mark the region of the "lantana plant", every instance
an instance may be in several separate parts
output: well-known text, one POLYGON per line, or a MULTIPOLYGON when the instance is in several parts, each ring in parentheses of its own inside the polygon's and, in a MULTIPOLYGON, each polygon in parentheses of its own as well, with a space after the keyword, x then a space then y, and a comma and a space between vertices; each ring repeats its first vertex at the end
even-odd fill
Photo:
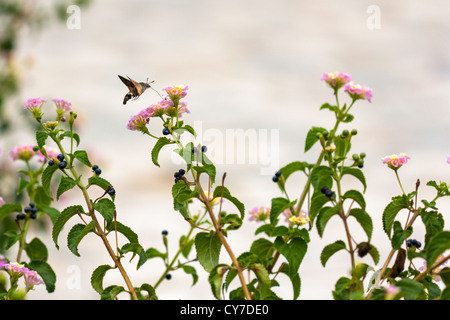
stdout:
POLYGON ((186 233, 179 238, 179 250, 169 255, 168 245, 171 234, 166 230, 160 232, 164 249, 143 246, 133 229, 119 221, 121 211, 115 204, 116 190, 99 164, 92 163, 87 152, 79 147, 83 145, 74 125, 78 118, 71 103, 62 99, 52 99, 57 111, 51 119, 44 120, 47 99, 33 98, 26 101, 25 107, 38 124, 35 143, 15 147, 10 151, 11 161, 23 161, 24 166, 19 172, 19 187, 16 194, 23 194, 22 202, 8 202, 0 197, 0 221, 11 218, 15 221, 2 236, 0 268, 9 278, 9 285, 2 283, 1 296, 5 299, 22 299, 36 285, 44 285, 50 294, 55 290, 56 276, 49 263, 47 246, 37 237, 30 240, 28 234, 30 224, 47 214, 51 218, 53 243, 59 250, 59 237, 63 228, 71 224, 66 246, 74 255, 79 256, 78 247, 87 234, 95 234, 111 259, 100 266, 94 266, 90 283, 101 299, 114 299, 125 296, 131 299, 158 299, 159 284, 170 279, 175 270, 181 270, 192 276, 192 286, 200 281, 197 271, 199 267, 207 272, 212 297, 219 299, 273 300, 301 298, 301 265, 315 236, 323 237, 333 223, 342 225, 344 231, 337 240, 321 249, 320 261, 326 271, 327 265, 334 255, 346 252, 349 259, 349 267, 334 285, 332 296, 337 299, 450 299, 450 270, 446 265, 450 243, 450 232, 444 230, 444 219, 437 206, 438 199, 450 195, 449 185, 444 182, 428 181, 427 186, 435 189, 436 197, 419 201, 419 179, 411 192, 402 186, 399 170, 408 171, 407 163, 413 156, 402 153, 382 157, 379 169, 393 170, 401 191, 385 208, 382 214, 383 230, 390 241, 390 252, 383 262, 373 240, 373 222, 365 198, 367 182, 363 172, 366 152, 352 152, 352 142, 359 132, 353 128, 340 128, 353 122, 356 102, 372 102, 372 89, 357 83, 345 72, 324 73, 320 79, 332 90, 334 101, 322 104, 319 109, 330 111, 336 121, 330 128, 314 126, 307 133, 304 148, 305 154, 318 145, 319 151, 315 162, 296 160, 286 163, 270 177, 281 193, 249 210, 236 196, 232 181, 208 158, 208 146, 187 141, 181 137, 195 138, 197 134, 184 116, 196 110, 187 106, 188 85, 168 86, 162 90, 161 100, 131 116, 125 128, 141 133, 154 141, 149 162, 159 168, 159 154, 163 148, 171 148, 184 163, 174 172, 172 189, 173 207, 186 222, 186 233), (127 254, 135 259, 137 269, 149 261, 161 259, 165 267, 155 283, 134 284, 122 262, 127 254), (234 231, 248 224, 257 224, 256 232, 249 238, 248 250, 239 253, 229 243, 234 231), (62 195, 76 188, 84 198, 84 203, 74 203, 60 211, 53 206, 62 195), (306 180, 300 194, 292 194, 287 182, 295 177, 295 172, 301 172, 306 180), (115 271, 120 273, 124 283, 104 285, 105 273, 115 271), (292 295, 282 296, 275 290, 280 284, 279 277, 287 277, 292 295), (413 225, 422 222, 427 232, 422 240, 414 235, 413 225), (347 189, 343 177, 355 178, 360 188, 347 189), (19 281, 22 277, 25 289, 19 290, 19 281), (127 240, 119 244, 119 232, 127 240), (352 220, 362 232, 355 233, 352 220), (223 250, 228 258, 221 262, 223 250), (342 94, 347 102, 341 104, 342 94))

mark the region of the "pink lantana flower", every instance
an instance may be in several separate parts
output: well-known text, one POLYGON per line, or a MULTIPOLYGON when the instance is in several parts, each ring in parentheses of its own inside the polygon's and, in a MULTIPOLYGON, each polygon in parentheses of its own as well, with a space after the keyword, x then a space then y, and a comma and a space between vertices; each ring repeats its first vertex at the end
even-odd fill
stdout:
POLYGON ((24 276, 27 289, 31 289, 34 285, 37 285, 44 284, 44 282, 39 276, 36 271, 32 270, 28 270, 24 272, 24 276))
POLYGON ((348 93, 353 100, 357 100, 362 99, 367 100, 371 103, 372 94, 372 90, 369 88, 363 85, 356 84, 352 81, 349 81, 351 82, 345 84, 344 87, 344 91, 348 92, 348 93))
MULTIPOLYGON (((441 280, 440 276, 437 275, 444 267, 446 264, 446 262, 445 262, 438 267, 433 269, 431 274, 432 278, 436 281, 440 281, 441 280)), ((419 271, 424 272, 426 269, 427 271, 427 265, 425 260, 423 264, 420 268, 419 266, 419 271)), ((444 259, 446 257, 442 254, 437 258, 436 263, 438 263, 444 259)))
POLYGON ((11 149, 10 152, 10 156, 14 161, 19 160, 28 161, 34 156, 38 154, 33 149, 34 145, 25 145, 21 146, 17 146, 11 149))
POLYGON ((177 112, 178 114, 179 119, 181 117, 183 113, 189 113, 191 112, 187 109, 187 105, 186 102, 179 102, 178 107, 179 108, 175 108, 174 103, 171 101, 170 100, 165 110, 166 115, 170 116, 171 117, 176 117, 177 112))
POLYGON ((450 164, 450 156, 447 156, 447 163, 450 164))
POLYGON ((178 100, 185 97, 187 94, 188 86, 176 85, 178 86, 169 86, 163 89, 168 95, 171 100, 175 102, 175 100, 179 101, 178 100))
POLYGON ((43 104, 47 101, 46 99, 36 98, 31 98, 30 100, 29 98, 25 104, 24 109, 25 109, 29 110, 32 114, 34 118, 38 119, 42 118, 43 112, 42 113, 42 108, 43 104))
POLYGON ((49 160, 56 159, 58 155, 61 153, 57 150, 56 149, 45 146, 43 147, 45 155, 40 152, 37 153, 39 162, 44 163, 46 160, 47 159, 49 160))
POLYGON ((131 116, 129 122, 128 120, 127 129, 134 131, 139 131, 143 133, 149 133, 148 128, 147 130, 147 125, 149 122, 150 118, 147 113, 144 108, 144 110, 139 113, 139 114, 131 116))
POLYGON ((394 154, 392 155, 386 156, 382 158, 382 162, 385 164, 386 164, 391 168, 395 170, 399 169, 402 165, 406 164, 410 158, 410 157, 405 154, 406 153, 401 153, 398 155, 394 154))
MULTIPOLYGON (((2 197, 0 195, 0 207, 4 205, 6 203, 2 197)), ((1 261, 1 257, 0 255, 0 259, 1 261)))
POLYGON ((264 221, 269 218, 270 214, 270 207, 269 207, 259 206, 261 207, 256 207, 249 211, 250 215, 249 220, 251 221, 255 221, 260 222, 264 221))
POLYGON ((351 76, 345 73, 337 72, 333 72, 335 73, 324 73, 320 80, 322 80, 326 82, 330 87, 336 90, 337 90, 343 86, 347 83, 351 81, 351 76))
POLYGON ((55 103, 57 110, 62 110, 63 112, 66 111, 70 111, 71 109, 72 104, 69 102, 63 99, 56 99, 56 98, 51 100, 55 103))

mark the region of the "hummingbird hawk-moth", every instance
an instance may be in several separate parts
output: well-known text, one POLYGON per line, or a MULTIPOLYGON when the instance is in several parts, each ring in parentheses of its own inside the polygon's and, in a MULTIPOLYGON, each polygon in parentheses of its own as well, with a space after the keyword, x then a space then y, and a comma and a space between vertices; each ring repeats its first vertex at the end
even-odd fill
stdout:
POLYGON ((148 82, 148 78, 146 82, 137 82, 133 80, 129 77, 125 78, 119 75, 118 76, 122 82, 126 85, 129 90, 129 91, 124 97, 123 104, 125 105, 129 99, 136 100, 147 88, 151 88, 150 84, 154 82, 155 81, 148 82))

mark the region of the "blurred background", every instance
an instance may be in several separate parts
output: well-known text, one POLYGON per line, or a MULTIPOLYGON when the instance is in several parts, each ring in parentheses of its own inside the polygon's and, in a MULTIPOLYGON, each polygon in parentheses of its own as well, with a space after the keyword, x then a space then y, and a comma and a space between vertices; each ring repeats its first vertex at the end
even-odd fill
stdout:
MULTIPOLYGON (((248 155, 245 162, 217 160, 218 177, 227 172, 226 187, 245 204, 247 212, 255 206, 269 206, 272 197, 282 196, 268 173, 262 171, 271 160, 278 168, 293 161, 315 161, 319 152, 317 146, 307 153, 303 153, 305 136, 311 126, 331 127, 335 121, 331 112, 318 110, 323 102, 334 102, 332 90, 319 80, 324 72, 347 72, 357 82, 373 89, 372 104, 362 100, 353 107, 354 121, 340 127, 359 131, 352 141, 353 152, 367 154, 363 171, 367 180, 366 203, 374 224, 373 243, 381 253, 379 269, 389 252, 390 243, 382 228, 382 211, 392 197, 401 193, 393 172, 379 161, 385 155, 404 152, 411 156, 410 162, 399 171, 406 192, 413 191, 417 178, 423 183, 418 195, 429 200, 435 192, 424 184, 430 180, 449 181, 450 169, 445 159, 450 153, 449 131, 450 81, 450 6, 445 0, 353 1, 232 0, 224 1, 190 0, 159 0, 23 1, 1 0, 1 50, 0 107, 1 131, 0 135, 1 195, 10 202, 18 182, 16 171, 22 164, 11 162, 8 153, 15 145, 34 143, 34 125, 22 106, 29 97, 60 98, 70 101, 78 115, 78 128, 81 139, 80 148, 88 151, 91 160, 102 168, 102 176, 113 184, 117 192, 118 219, 137 233, 144 248, 153 247, 163 250, 161 230, 169 230, 169 250, 176 252, 179 237, 187 232, 189 225, 173 210, 171 192, 174 172, 180 168, 168 147, 160 153, 160 169, 152 164, 150 154, 155 141, 125 128, 130 116, 160 99, 154 91, 148 90, 137 100, 121 105, 127 90, 116 75, 126 75, 138 81, 155 80, 152 86, 160 92, 165 86, 181 84, 190 86, 186 100, 191 113, 182 117, 187 123, 199 125, 211 157, 231 150, 225 138, 227 130, 268 133, 271 153, 263 152, 264 143, 246 148, 260 152, 255 164, 248 155)), ((65 245, 67 226, 60 235, 60 249, 56 250, 49 231, 33 230, 49 248, 49 263, 57 274, 56 291, 49 295, 41 285, 28 295, 28 299, 98 299, 98 295, 90 286, 90 276, 98 265, 111 262, 97 238, 85 239, 79 246, 80 257, 74 256, 65 245)), ((300 299, 332 299, 331 291, 339 277, 348 275, 350 263, 348 255, 343 252, 334 255, 323 268, 319 256, 324 246, 344 237, 343 225, 336 219, 329 222, 323 239, 312 229, 308 251, 300 268, 301 284, 300 299)), ((213 299, 206 275, 198 264, 199 282, 191 288, 192 278, 181 271, 172 274, 172 279, 161 284, 157 292, 160 299, 213 299)), ((134 259, 127 267, 134 284, 155 283, 164 267, 160 260, 151 260, 136 272, 134 259)), ((230 234, 229 242, 237 255, 249 249, 257 224, 246 220, 242 228, 230 234)), ((288 183, 289 197, 298 198, 304 182, 303 176, 299 174, 288 183)), ((292 299, 292 289, 286 277, 278 276, 281 287, 274 290, 283 298, 292 299)), ((69 192, 55 207, 62 209, 82 200, 76 192, 69 192)), ((108 271, 104 284, 123 284, 119 275, 108 271)), ((448 222, 450 202, 445 200, 438 204, 448 222)), ((418 223, 412 236, 423 241, 424 231, 418 223)), ((350 179, 344 188, 361 188, 360 184, 350 179)), ((155 121, 151 130, 160 135, 161 125, 155 121)), ((223 250, 220 262, 229 263, 229 258, 223 250)), ((355 237, 364 237, 355 224, 355 237)), ((47 115, 54 111, 47 102, 47 115)), ((344 94, 340 101, 349 101, 344 94)))

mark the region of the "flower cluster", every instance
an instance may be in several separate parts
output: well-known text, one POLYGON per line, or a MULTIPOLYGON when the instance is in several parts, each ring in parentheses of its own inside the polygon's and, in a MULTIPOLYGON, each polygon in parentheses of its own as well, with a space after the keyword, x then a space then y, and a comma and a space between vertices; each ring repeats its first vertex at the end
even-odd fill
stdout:
POLYGON ((43 114, 42 109, 43 104, 47 101, 46 99, 36 98, 31 98, 26 101, 24 108, 25 109, 29 110, 32 114, 34 118, 39 119, 41 118, 43 114))
POLYGON ((259 206, 261 207, 256 207, 251 210, 250 210, 249 214, 250 214, 249 220, 251 221, 255 221, 260 222, 264 221, 269 218, 271 209, 269 207, 259 206))
POLYGON ((10 156, 13 161, 20 160, 27 161, 31 160, 35 156, 37 156, 39 162, 44 163, 46 160, 46 158, 50 160, 56 158, 59 153, 56 149, 44 146, 42 150, 36 149, 35 145, 22 145, 14 147, 10 151, 10 156))
POLYGON ((3 269, 9 273, 11 277, 17 279, 24 275, 25 282, 27 289, 31 289, 35 285, 44 284, 43 280, 39 276, 36 271, 28 269, 28 268, 18 263, 5 263, 8 262, 4 259, 1 259, 0 268, 3 269))
POLYGON ((332 88, 336 91, 342 87, 343 87, 344 91, 348 93, 353 100, 367 100, 371 103, 372 94, 372 90, 364 85, 356 84, 352 81, 351 76, 345 73, 337 72, 332 73, 324 73, 320 80, 324 81, 332 88))
POLYGON ((357 100, 361 99, 370 101, 371 103, 372 94, 372 90, 365 86, 364 85, 356 84, 352 81, 348 82, 350 83, 345 84, 343 88, 350 96, 353 100, 357 100))
POLYGON ((290 209, 286 209, 282 214, 287 218, 285 219, 291 223, 291 224, 298 225, 302 226, 310 222, 310 219, 307 212, 301 209, 298 215, 293 215, 291 210, 290 209))
MULTIPOLYGON (((441 279, 439 275, 436 275, 443 269, 446 264, 446 262, 444 262, 432 270, 432 276, 435 281, 440 281, 441 279)), ((424 260, 423 266, 419 267, 419 271, 423 272, 423 271, 427 270, 427 265, 425 261, 424 260)), ((445 259, 445 256, 442 254, 437 258, 436 263, 439 263, 445 259)))
POLYGON ((404 153, 401 153, 398 155, 395 154, 383 157, 382 160, 383 164, 386 164, 391 168, 395 170, 399 168, 406 163, 411 158, 404 153))
POLYGON ((164 115, 170 117, 181 117, 183 113, 190 113, 185 102, 178 101, 186 96, 188 87, 174 86, 176 87, 168 87, 163 90, 167 92, 168 96, 161 101, 142 110, 137 114, 130 117, 130 119, 127 124, 127 129, 133 131, 138 131, 149 134, 148 133, 147 125, 151 118, 155 118, 157 117, 162 118, 164 115))
MULTIPOLYGON (((2 197, 0 195, 0 207, 4 205, 6 203, 2 197)), ((1 257, 0 259, 1 261, 1 257)))
POLYGON ((336 90, 337 90, 346 84, 351 81, 351 76, 345 73, 336 72, 332 73, 324 73, 321 79, 319 80, 322 80, 326 82, 330 87, 336 90))

